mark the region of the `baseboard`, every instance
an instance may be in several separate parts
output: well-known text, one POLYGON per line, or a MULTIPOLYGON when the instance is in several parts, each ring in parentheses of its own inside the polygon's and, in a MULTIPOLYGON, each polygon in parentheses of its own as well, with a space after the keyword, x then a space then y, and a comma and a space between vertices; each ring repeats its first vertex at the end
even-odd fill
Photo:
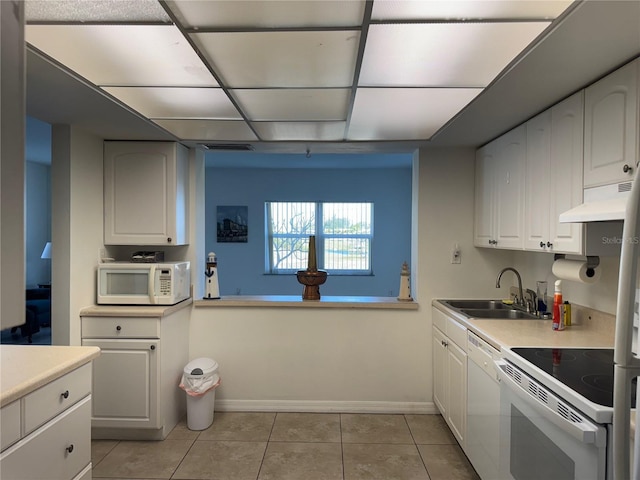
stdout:
POLYGON ((215 399, 215 411, 242 412, 302 412, 325 413, 331 412, 350 413, 378 413, 407 414, 439 414, 439 411, 433 402, 402 402, 348 401, 301 401, 279 400, 237 400, 215 399))

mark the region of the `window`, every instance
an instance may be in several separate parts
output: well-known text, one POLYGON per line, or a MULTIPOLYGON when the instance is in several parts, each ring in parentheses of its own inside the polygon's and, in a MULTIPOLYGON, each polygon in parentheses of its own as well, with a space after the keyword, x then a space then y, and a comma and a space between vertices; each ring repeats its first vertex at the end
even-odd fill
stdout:
POLYGON ((265 209, 267 231, 266 238, 266 269, 268 273, 290 273, 308 268, 308 240, 310 235, 316 235, 317 267, 333 274, 371 274, 371 248, 373 237, 373 203, 270 202, 266 202, 265 209))

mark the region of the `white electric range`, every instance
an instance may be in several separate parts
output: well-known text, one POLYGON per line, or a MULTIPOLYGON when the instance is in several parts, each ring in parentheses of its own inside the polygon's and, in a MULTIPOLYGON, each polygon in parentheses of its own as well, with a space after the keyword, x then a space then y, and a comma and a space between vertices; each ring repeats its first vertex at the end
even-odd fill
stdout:
POLYGON ((589 479, 608 480, 612 478, 613 371, 613 349, 537 348, 508 348, 502 351, 503 360, 497 362, 501 386, 501 443, 500 466, 501 478, 517 480, 525 479, 589 479))

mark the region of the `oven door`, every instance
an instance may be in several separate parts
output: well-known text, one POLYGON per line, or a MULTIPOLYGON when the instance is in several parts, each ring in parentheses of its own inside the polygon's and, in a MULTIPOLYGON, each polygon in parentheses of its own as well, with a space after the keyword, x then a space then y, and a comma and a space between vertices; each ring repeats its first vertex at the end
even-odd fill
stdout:
POLYGON ((521 371, 507 362, 499 361, 497 363, 501 387, 500 395, 501 403, 501 449, 500 468, 501 478, 512 480, 534 479, 575 480, 604 480, 606 475, 606 454, 607 432, 605 427, 592 422, 582 414, 521 371))

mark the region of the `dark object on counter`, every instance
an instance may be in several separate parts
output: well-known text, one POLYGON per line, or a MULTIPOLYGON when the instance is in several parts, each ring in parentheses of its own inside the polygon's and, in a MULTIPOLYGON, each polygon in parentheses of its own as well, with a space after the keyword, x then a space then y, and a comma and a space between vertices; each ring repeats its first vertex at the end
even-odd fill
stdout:
POLYGON ((159 263, 164 261, 164 251, 137 251, 132 254, 131 261, 133 263, 159 263))

